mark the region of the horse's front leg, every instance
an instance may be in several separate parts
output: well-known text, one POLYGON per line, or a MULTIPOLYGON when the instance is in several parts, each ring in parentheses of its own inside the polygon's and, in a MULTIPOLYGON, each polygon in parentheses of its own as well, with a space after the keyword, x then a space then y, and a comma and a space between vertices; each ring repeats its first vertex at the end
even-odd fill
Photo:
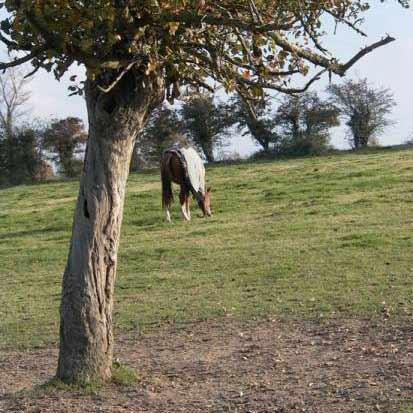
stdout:
POLYGON ((183 188, 181 188, 180 197, 181 210, 183 217, 186 221, 190 221, 190 214, 188 217, 187 210, 187 202, 189 195, 183 188))
POLYGON ((190 208, 191 202, 191 198, 188 193, 186 197, 186 203, 185 201, 187 215, 189 219, 190 221, 191 219, 191 215, 190 208))

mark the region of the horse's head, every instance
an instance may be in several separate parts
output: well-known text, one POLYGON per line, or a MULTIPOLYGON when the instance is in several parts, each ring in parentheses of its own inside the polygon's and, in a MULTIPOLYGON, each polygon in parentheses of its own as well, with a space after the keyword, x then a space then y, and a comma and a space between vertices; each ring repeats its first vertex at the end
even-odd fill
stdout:
POLYGON ((198 201, 198 204, 204 215, 209 217, 212 216, 211 205, 211 188, 208 188, 206 192, 201 195, 198 201))

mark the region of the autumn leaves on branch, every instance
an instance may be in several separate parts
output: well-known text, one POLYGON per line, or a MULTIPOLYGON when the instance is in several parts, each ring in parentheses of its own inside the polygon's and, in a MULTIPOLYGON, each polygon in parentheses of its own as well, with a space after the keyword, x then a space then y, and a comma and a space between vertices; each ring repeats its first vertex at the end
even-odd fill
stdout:
MULTIPOLYGON (((86 65, 89 80, 96 81, 102 93, 110 93, 127 72, 134 71, 142 76, 156 75, 164 77, 168 97, 172 100, 179 96, 180 86, 185 84, 210 89, 214 81, 224 85, 227 91, 237 91, 249 99, 262 98, 264 88, 292 94, 304 91, 325 72, 341 76, 366 54, 395 40, 390 35, 362 49, 344 64, 321 43, 325 32, 323 28, 328 18, 364 36, 360 26, 370 2, 349 0, 328 0, 316 1, 292 0, 287 2, 250 0, 240 1, 176 0, 172 1, 96 0, 88 3, 71 0, 62 1, 52 0, 37 1, 25 0, 9 0, 4 4, 9 14, 1 23, 0 40, 14 56, 16 51, 27 53, 0 65, 0 70, 31 61, 35 72, 40 68, 52 71, 59 79, 73 62, 86 65), (320 70, 301 87, 294 87, 291 81, 297 75, 307 76, 312 65, 320 70)), ((399 0, 401 6, 408 7, 409 1, 399 0)))

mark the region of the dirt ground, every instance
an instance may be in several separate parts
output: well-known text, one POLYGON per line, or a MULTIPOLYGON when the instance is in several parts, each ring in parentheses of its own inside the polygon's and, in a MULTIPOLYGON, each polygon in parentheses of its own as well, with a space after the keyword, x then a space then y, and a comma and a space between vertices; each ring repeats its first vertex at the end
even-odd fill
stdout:
POLYGON ((413 412, 413 324, 408 322, 344 320, 326 323, 267 320, 248 324, 226 320, 221 322, 207 322, 181 327, 171 326, 155 333, 118 337, 116 355, 120 362, 136 368, 140 382, 131 386, 108 385, 96 395, 86 395, 80 392, 44 391, 36 387, 53 377, 58 352, 55 348, 23 352, 0 352, 0 412, 187 412, 240 412, 244 413, 309 412, 413 412))

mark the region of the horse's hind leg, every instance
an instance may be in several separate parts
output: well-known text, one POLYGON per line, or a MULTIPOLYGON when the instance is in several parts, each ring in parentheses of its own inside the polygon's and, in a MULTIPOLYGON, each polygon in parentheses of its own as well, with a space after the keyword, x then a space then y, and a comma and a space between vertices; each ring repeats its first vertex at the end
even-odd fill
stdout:
POLYGON ((165 210, 166 214, 166 220, 171 223, 171 216, 170 212, 171 206, 173 200, 173 196, 171 180, 168 170, 169 162, 169 156, 171 155, 166 155, 167 157, 164 157, 161 162, 161 171, 162 193, 162 205, 165 210))
POLYGON ((166 199, 164 202, 164 210, 165 208, 166 218, 167 222, 171 223, 171 212, 170 214, 171 206, 171 201, 170 199, 166 199))
POLYGON ((191 219, 191 213, 190 211, 191 199, 189 195, 189 193, 186 198, 186 202, 185 203, 187 215, 189 219, 190 221, 191 219))
POLYGON ((181 210, 183 217, 186 221, 190 221, 190 214, 188 217, 187 210, 187 200, 189 196, 189 195, 181 186, 180 198, 181 210))
POLYGON ((168 205, 165 209, 166 213, 166 218, 167 222, 171 223, 172 222, 171 220, 171 216, 169 207, 168 205))

